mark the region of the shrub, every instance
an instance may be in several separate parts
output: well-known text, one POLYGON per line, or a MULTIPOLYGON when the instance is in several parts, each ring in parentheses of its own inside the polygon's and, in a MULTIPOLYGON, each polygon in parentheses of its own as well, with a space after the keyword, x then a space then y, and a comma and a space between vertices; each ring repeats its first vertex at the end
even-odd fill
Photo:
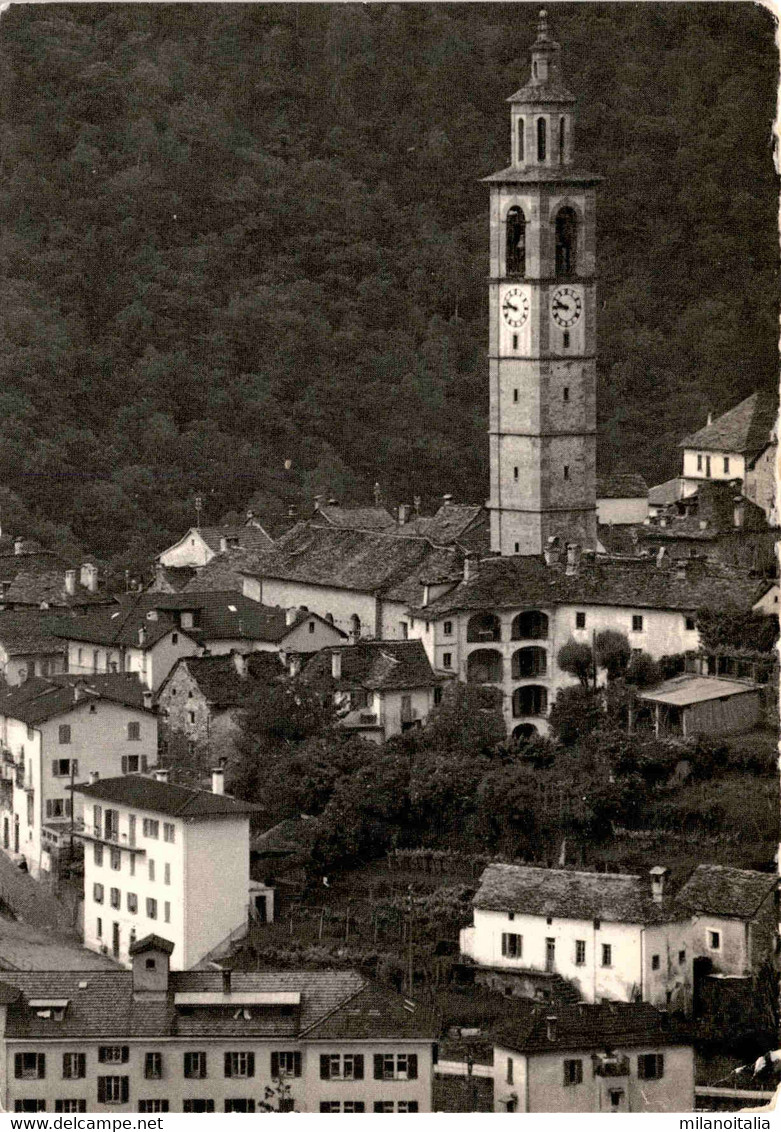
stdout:
POLYGON ((592 650, 587 644, 570 639, 559 650, 557 656, 558 667, 563 671, 577 678, 583 688, 588 688, 590 683, 594 682, 595 668, 595 659, 592 650))
POLYGON ((600 699, 594 692, 581 686, 560 688, 549 714, 549 724, 552 732, 564 744, 571 745, 588 735, 602 724, 604 715, 600 699))
POLYGON ((627 637, 623 634, 614 630, 604 630, 596 635, 595 642, 595 651, 599 667, 606 669, 608 681, 612 681, 622 676, 626 671, 631 655, 631 648, 627 637))

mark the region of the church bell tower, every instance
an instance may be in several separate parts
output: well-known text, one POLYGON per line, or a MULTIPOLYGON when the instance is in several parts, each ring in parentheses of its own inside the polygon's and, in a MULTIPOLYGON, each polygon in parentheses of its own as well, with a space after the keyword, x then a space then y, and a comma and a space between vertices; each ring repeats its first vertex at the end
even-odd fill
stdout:
POLYGON ((486 179, 490 189, 489 353, 490 393, 490 489, 491 549, 503 555, 539 555, 550 536, 596 548, 596 328, 595 261, 595 190, 600 177, 581 171, 575 163, 575 100, 562 81, 559 44, 552 39, 543 9, 531 53, 530 81, 510 98, 511 165, 486 179))

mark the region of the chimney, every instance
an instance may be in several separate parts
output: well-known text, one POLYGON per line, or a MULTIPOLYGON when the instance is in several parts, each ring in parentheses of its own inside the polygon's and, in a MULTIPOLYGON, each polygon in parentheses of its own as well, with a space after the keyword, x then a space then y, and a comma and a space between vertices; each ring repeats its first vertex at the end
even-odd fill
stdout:
POLYGON ((289 664, 288 664, 290 676, 298 676, 301 670, 302 663, 300 655, 291 655, 289 659, 289 664))
POLYGON ((143 625, 138 628, 138 644, 143 647, 146 642, 146 629, 143 625))
POLYGON ((333 651, 331 654, 331 672, 333 680, 340 680, 342 675, 342 656, 341 651, 333 651))
POLYGON ((231 995, 231 970, 228 968, 223 968, 222 973, 222 993, 225 995, 231 995))
POLYGON ((712 424, 713 420, 713 417, 712 412, 708 411, 707 418, 706 427, 708 427, 712 424))
POLYGON ((247 661, 245 655, 237 651, 231 653, 232 654, 234 666, 238 675, 242 678, 246 678, 247 674, 247 661))
POLYGON ((143 705, 146 710, 151 710, 153 699, 153 695, 152 690, 144 689, 142 694, 143 698, 143 705))
POLYGON ((98 573, 97 568, 93 563, 83 563, 80 572, 80 584, 91 593, 97 592, 98 573))
POLYGON ((224 536, 220 536, 220 552, 223 553, 227 552, 228 548, 228 544, 227 537, 223 535, 224 536))
POLYGON ((566 575, 571 576, 577 575, 579 571, 581 551, 580 545, 576 543, 571 543, 567 545, 567 556, 566 575))
POLYGON ((98 782, 99 778, 99 772, 95 770, 89 772, 89 780, 90 784, 94 784, 98 782))
POLYGON ((21 537, 17 537, 14 541, 14 555, 21 555, 23 552, 23 545, 24 541, 21 537))
POLYGON ((662 904, 664 896, 665 878, 669 869, 661 866, 655 866, 649 870, 651 885, 651 893, 653 901, 658 904, 662 904))
POLYGON ((547 1040, 552 1042, 557 1040, 557 1016, 550 1015, 546 1017, 546 1032, 547 1040))
POLYGON ((685 559, 679 559, 676 561, 675 574, 675 578, 680 581, 685 581, 687 577, 687 565, 685 559))
MULTIPOLYGON (((155 575, 157 583, 162 583, 165 578, 165 567, 160 561, 155 564, 155 575)), ((126 588, 129 588, 129 572, 126 571, 126 576, 127 580, 126 588)))
POLYGON ((286 625, 289 626, 294 623, 299 612, 299 607, 293 606, 285 609, 285 617, 286 625))
POLYGON ((658 568, 661 568, 666 554, 666 547, 660 547, 657 552, 656 557, 656 564, 658 568))
POLYGON ((169 773, 169 768, 165 767, 158 767, 153 772, 155 780, 162 783, 168 783, 169 773))
POLYGON ((443 505, 447 506, 451 504, 453 498, 452 494, 448 493, 448 494, 443 495, 443 505))
POLYGON ((463 581, 468 582, 475 579, 479 576, 480 568, 480 561, 478 555, 471 552, 467 552, 464 557, 463 572, 463 581))
POLYGON ((430 583, 422 582, 423 590, 423 605, 426 606, 430 603, 430 583))
POLYGON ((379 482, 375 482, 373 492, 374 496, 375 506, 379 507, 380 505, 382 496, 381 491, 381 487, 379 482))
POLYGON ((400 526, 405 524, 408 522, 410 513, 410 506, 407 504, 401 503, 398 508, 398 523, 400 526))
POLYGON ((70 569, 65 571, 65 590, 67 594, 71 596, 75 595, 76 589, 76 569, 70 569))
POLYGON ((413 505, 414 513, 417 517, 419 515, 422 502, 420 495, 415 495, 413 499, 413 505))
POLYGON ((73 696, 74 702, 80 701, 82 697, 82 689, 80 684, 76 683, 73 687, 73 696))
POLYGON ((223 795, 225 792, 225 775, 224 766, 220 765, 212 768, 212 783, 211 792, 216 795, 223 795))
POLYGON ((659 519, 659 524, 661 528, 666 528, 668 524, 668 520, 667 517, 662 515, 659 519))
POLYGON ((287 517, 290 519, 295 519, 296 515, 296 508, 293 504, 288 507, 287 517))
POLYGON ((246 526, 256 526, 254 511, 249 509, 246 515, 246 526))
POLYGON ((544 559, 547 566, 558 565, 560 561, 561 551, 560 539, 556 535, 548 537, 544 550, 544 559))
POLYGON ((734 497, 733 520, 734 527, 741 528, 744 526, 745 518, 745 500, 742 495, 734 497))
POLYGON ((320 494, 314 496, 314 502, 315 510, 319 510, 321 506, 323 498, 324 497, 320 494))

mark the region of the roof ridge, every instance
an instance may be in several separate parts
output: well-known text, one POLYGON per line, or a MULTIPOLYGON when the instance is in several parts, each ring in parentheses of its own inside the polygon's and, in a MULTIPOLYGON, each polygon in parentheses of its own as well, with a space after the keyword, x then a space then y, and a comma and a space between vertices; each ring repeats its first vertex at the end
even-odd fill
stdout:
MULTIPOLYGON (((336 1013, 349 1004, 370 985, 367 979, 357 971, 355 972, 362 981, 362 984, 356 991, 319 1018, 311 1023, 304 1029, 299 1032, 299 1036, 303 1036, 309 1032, 315 1027, 324 1023, 336 1013)), ((354 972, 350 969, 348 969, 347 974, 354 972)))

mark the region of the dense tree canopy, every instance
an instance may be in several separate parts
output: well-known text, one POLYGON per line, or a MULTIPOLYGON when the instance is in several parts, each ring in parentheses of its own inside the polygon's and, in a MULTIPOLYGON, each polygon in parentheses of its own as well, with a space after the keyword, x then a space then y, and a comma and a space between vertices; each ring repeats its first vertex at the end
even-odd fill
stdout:
MULTIPOLYGON (((487 193, 479 178, 507 164, 507 97, 524 82, 537 9, 511 4, 42 5, 12 5, 0 22, 2 348, 0 352, 0 481, 22 505, 12 520, 23 535, 47 522, 115 564, 137 563, 192 523, 197 492, 212 523, 251 504, 271 526, 314 493, 368 499, 378 479, 388 499, 486 496, 487 193)), ((624 462, 656 482, 677 471, 676 442, 705 419, 776 378, 776 197, 770 146, 776 75, 773 19, 761 6, 745 4, 559 4, 555 5, 554 31, 563 44, 567 83, 581 99, 577 143, 583 164, 605 175, 599 203, 599 460, 605 471, 624 462)))

